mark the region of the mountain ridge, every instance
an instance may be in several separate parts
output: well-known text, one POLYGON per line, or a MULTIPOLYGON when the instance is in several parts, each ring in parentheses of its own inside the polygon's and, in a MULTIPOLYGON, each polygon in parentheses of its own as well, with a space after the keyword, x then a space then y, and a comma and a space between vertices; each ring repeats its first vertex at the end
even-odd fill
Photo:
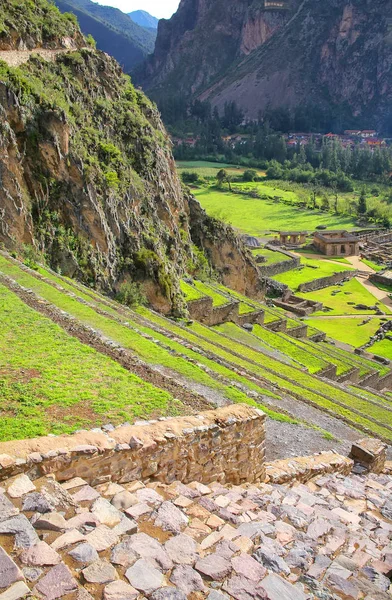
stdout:
POLYGON ((156 99, 165 95, 181 93, 190 99, 208 100, 222 112, 225 102, 234 101, 242 108, 248 118, 256 119, 259 112, 269 108, 286 108, 291 110, 307 101, 323 110, 330 108, 347 120, 354 116, 381 127, 390 119, 389 100, 392 94, 392 7, 379 0, 369 3, 365 0, 361 0, 354 4, 348 0, 343 3, 333 0, 293 0, 280 2, 278 8, 252 0, 242 0, 229 2, 204 0, 183 0, 176 14, 160 26, 154 53, 135 74, 136 81, 156 99))
POLYGON ((141 27, 128 16, 117 8, 98 4, 89 0, 55 0, 58 7, 62 12, 70 12, 75 14, 85 35, 90 34, 95 38, 98 48, 113 56, 120 64, 127 73, 140 63, 153 51, 154 47, 156 34, 152 30, 141 27))
POLYGON ((136 10, 129 13, 128 14, 131 19, 140 26, 148 29, 152 29, 157 30, 158 26, 159 19, 158 19, 146 11, 142 10, 136 10))

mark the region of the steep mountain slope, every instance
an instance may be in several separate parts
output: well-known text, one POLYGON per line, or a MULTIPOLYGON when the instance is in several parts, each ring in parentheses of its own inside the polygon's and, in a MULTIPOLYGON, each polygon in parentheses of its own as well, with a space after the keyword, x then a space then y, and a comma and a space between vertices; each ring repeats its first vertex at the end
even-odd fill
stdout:
POLYGON ((154 48, 156 33, 140 26, 127 15, 115 8, 108 6, 102 6, 90 0, 56 0, 56 4, 62 12, 71 12, 77 16, 81 28, 84 34, 91 34, 96 41, 99 49, 115 57, 126 72, 128 72, 143 60, 154 48))
POLYGON ((128 14, 132 20, 140 26, 143 27, 156 30, 158 28, 158 24, 159 20, 147 12, 142 10, 136 10, 128 14))
MULTIPOLYGON (((172 157, 170 143, 155 106, 139 91, 135 89, 112 58, 87 46, 74 21, 43 0, 38 0, 38 9, 21 21, 21 31, 15 28, 13 3, 1 9, 0 18, 7 28, 1 39, 3 51, 19 46, 33 48, 49 43, 54 50, 66 44, 80 50, 55 54, 51 63, 36 55, 16 69, 0 61, 0 212, 0 240, 9 248, 18 248, 22 244, 33 245, 45 255, 52 266, 71 276, 76 276, 94 285, 111 291, 130 279, 140 282, 153 305, 165 311, 182 312, 184 305, 179 283, 179 277, 198 268, 204 250, 212 266, 226 282, 233 281, 239 289, 255 295, 261 290, 257 268, 232 230, 219 222, 207 217, 197 202, 183 192, 172 157), (55 30, 60 32, 61 38, 55 39, 55 30)), ((26 10, 32 4, 25 0, 26 10)))
POLYGON ((154 54, 138 74, 138 80, 154 97, 180 90, 190 96, 207 99, 220 108, 229 100, 235 100, 246 112, 247 116, 254 117, 267 106, 276 107, 293 107, 309 102, 324 108, 331 107, 345 118, 353 115, 378 124, 384 123, 390 114, 389 104, 392 92, 392 3, 381 0, 352 2, 348 0, 284 0, 276 3, 251 0, 228 1, 184 0, 170 21, 163 21, 159 31, 154 54))

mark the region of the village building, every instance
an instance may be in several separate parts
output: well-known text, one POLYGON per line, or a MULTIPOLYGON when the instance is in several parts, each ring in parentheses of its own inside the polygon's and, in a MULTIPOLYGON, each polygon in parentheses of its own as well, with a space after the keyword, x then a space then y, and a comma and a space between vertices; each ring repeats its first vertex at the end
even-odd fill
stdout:
POLYGON ((336 231, 331 231, 315 232, 314 235, 313 244, 315 248, 325 255, 330 256, 359 256, 359 238, 344 230, 338 230, 336 231))

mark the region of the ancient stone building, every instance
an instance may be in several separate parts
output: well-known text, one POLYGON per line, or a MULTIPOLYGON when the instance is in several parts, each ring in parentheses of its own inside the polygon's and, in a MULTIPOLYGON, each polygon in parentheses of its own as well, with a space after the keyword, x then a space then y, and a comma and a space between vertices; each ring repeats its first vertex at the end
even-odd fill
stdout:
POLYGON ((331 231, 315 232, 313 242, 313 244, 319 251, 328 256, 355 256, 359 255, 359 239, 355 236, 344 230, 339 230, 335 231, 331 231))

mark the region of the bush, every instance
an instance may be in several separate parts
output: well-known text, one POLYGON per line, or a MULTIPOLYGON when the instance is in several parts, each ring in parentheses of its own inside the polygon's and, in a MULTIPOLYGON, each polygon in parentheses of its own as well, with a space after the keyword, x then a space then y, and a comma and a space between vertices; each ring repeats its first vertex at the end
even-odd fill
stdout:
POLYGON ((257 171, 252 169, 247 169, 249 170, 245 170, 242 176, 242 180, 245 182, 254 182, 257 178, 257 171))
POLYGON ((134 282, 124 282, 120 287, 120 289, 116 296, 116 300, 120 303, 125 305, 129 307, 133 307, 147 304, 147 299, 141 290, 140 285, 134 282))
POLYGON ((193 172, 184 171, 181 175, 181 180, 182 178, 183 183, 187 184, 190 183, 190 184, 199 182, 198 181, 199 177, 197 173, 193 172))

